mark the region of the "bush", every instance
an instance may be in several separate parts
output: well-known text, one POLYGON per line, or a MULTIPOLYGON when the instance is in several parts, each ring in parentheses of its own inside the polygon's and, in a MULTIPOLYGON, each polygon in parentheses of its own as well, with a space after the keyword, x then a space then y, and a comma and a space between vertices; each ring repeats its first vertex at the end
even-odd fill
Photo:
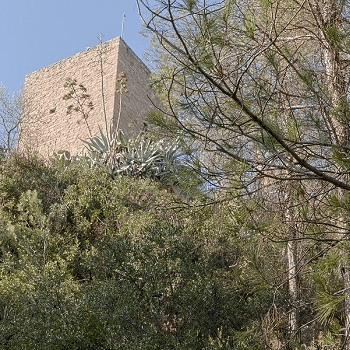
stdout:
MULTIPOLYGON (((252 329, 253 319, 259 319, 256 309, 265 312, 271 300, 269 286, 255 287, 246 277, 253 269, 247 265, 247 253, 255 247, 247 248, 241 225, 231 218, 233 210, 222 205, 215 208, 194 202, 188 203, 188 210, 178 206, 178 197, 155 181, 124 176, 112 178, 106 169, 99 167, 90 168, 84 161, 74 162, 69 167, 49 166, 37 159, 15 156, 1 165, 0 191, 1 195, 0 222, 1 261, 0 266, 0 345, 5 349, 199 349, 234 348, 237 343, 237 334, 252 329), (248 299, 247 290, 251 292, 248 299)), ((250 342, 258 350, 255 333, 249 332, 250 342)))

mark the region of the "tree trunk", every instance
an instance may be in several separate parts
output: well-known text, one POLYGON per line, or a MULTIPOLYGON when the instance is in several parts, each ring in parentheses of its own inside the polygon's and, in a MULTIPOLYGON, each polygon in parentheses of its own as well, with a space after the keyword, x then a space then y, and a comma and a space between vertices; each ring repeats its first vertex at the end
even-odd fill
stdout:
POLYGON ((287 185, 286 203, 285 201, 286 208, 286 212, 285 216, 287 229, 289 234, 289 239, 287 243, 287 253, 288 275, 288 288, 290 304, 290 308, 288 318, 288 330, 290 339, 299 339, 299 331, 298 298, 299 300, 298 282, 297 273, 298 275, 297 262, 297 255, 298 257, 297 248, 297 233, 295 227, 295 215, 291 190, 291 186, 287 185))
MULTIPOLYGON (((340 11, 340 5, 338 5, 336 0, 324 0, 320 2, 315 0, 310 0, 310 4, 313 12, 320 26, 319 34, 322 41, 327 89, 331 106, 328 120, 332 131, 333 143, 337 146, 344 157, 348 157, 349 137, 350 132, 349 123, 345 115, 346 112, 343 106, 347 103, 346 92, 346 84, 344 70, 342 66, 340 46, 334 39, 330 37, 330 31, 333 27, 337 29, 342 22, 342 15, 340 11)), ((344 341, 342 349, 346 350, 350 350, 350 271, 347 263, 344 260, 340 267, 343 281, 345 302, 344 303, 344 341)), ((340 239, 346 235, 348 226, 347 219, 345 214, 339 217, 339 225, 341 228, 339 231, 340 239)), ((344 190, 339 190, 338 194, 341 198, 344 194, 344 190)), ((344 174, 342 181, 348 182, 348 177, 344 174)))
POLYGON ((288 325, 290 336, 295 337, 298 331, 298 311, 297 307, 298 299, 297 271, 296 255, 297 251, 296 241, 290 240, 287 244, 287 249, 288 271, 288 286, 291 308, 289 315, 288 325))

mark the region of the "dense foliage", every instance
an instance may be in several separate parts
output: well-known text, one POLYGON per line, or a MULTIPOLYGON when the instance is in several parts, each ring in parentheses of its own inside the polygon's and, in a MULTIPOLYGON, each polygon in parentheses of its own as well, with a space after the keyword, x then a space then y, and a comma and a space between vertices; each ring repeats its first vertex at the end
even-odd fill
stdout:
MULTIPOLYGON (((281 252, 273 245, 264 243, 246 224, 245 212, 238 202, 223 202, 214 206, 208 206, 204 199, 184 202, 166 186, 149 180, 122 176, 112 178, 104 167, 91 168, 83 161, 72 162, 67 168, 58 165, 46 165, 37 159, 14 156, 1 163, 0 180, 0 342, 2 349, 215 349, 223 348, 264 349, 264 331, 261 324, 261 317, 269 312, 270 306, 283 310, 285 303, 285 287, 274 293, 273 276, 277 275, 281 252)), ((281 320, 278 332, 282 332, 286 322, 281 320)))
POLYGON ((265 347, 272 349, 293 349, 297 348, 350 350, 350 282, 349 223, 350 95, 349 62, 350 2, 341 0, 158 0, 152 1, 136 0, 147 32, 151 36, 152 47, 151 52, 154 71, 153 83, 163 104, 162 111, 148 118, 160 137, 179 138, 188 146, 196 171, 214 187, 218 188, 221 196, 226 192, 229 199, 233 191, 249 208, 247 217, 257 233, 272 244, 280 244, 285 270, 281 283, 289 284, 286 302, 288 322, 287 333, 279 332, 280 319, 286 316, 279 310, 262 315, 270 326, 269 331, 265 333, 265 347))
MULTIPOLYGON (((350 149, 349 98, 350 3, 342 0, 302 1, 272 0, 136 0, 148 32, 153 33, 155 74, 153 84, 162 103, 161 110, 148 117, 148 132, 128 141, 118 129, 120 114, 110 133, 105 115, 106 129, 86 142, 89 154, 78 159, 65 151, 50 166, 34 158, 13 156, 1 162, 0 171, 0 344, 3 349, 303 349, 350 350, 350 322, 349 169, 350 149)), ((85 87, 70 79, 67 87, 72 88, 64 99, 89 99, 85 87)), ((127 79, 124 74, 117 80, 121 102, 127 79)), ((87 111, 72 104, 68 109, 80 112, 88 129, 87 111)))

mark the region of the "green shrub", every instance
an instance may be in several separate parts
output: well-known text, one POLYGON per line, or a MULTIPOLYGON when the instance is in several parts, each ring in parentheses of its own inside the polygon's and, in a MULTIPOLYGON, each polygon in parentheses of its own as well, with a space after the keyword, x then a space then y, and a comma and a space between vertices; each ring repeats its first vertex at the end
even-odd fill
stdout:
POLYGON ((195 202, 188 203, 186 211, 180 204, 177 195, 158 183, 147 179, 119 176, 113 179, 105 167, 88 167, 84 160, 73 162, 67 167, 45 164, 39 160, 15 156, 2 164, 0 187, 1 198, 0 217, 0 347, 6 349, 198 349, 235 348, 238 333, 248 332, 245 338, 255 349, 259 348, 253 328, 254 320, 260 319, 260 314, 268 309, 272 294, 267 283, 258 285, 249 275, 256 271, 247 262, 255 243, 248 241, 240 223, 232 219, 233 209, 223 205, 214 207, 195 202))

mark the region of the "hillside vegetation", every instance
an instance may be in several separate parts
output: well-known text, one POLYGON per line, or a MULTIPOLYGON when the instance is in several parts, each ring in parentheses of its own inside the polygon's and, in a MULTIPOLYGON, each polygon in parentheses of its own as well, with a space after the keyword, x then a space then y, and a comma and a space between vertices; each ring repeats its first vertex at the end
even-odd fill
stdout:
MULTIPOLYGON (((204 199, 185 202, 158 182, 124 176, 113 179, 103 167, 90 168, 83 160, 74 162, 67 167, 57 164, 46 165, 39 159, 13 156, 0 164, 0 343, 2 349, 174 349, 264 348, 264 329, 261 324, 261 318, 268 313, 272 304, 283 311, 284 297, 283 287, 276 296, 271 277, 279 273, 276 269, 281 258, 280 252, 271 245, 265 244, 246 224, 245 214, 239 203, 229 202, 208 206, 204 199)), ((283 321, 278 331, 283 333, 283 321)))

